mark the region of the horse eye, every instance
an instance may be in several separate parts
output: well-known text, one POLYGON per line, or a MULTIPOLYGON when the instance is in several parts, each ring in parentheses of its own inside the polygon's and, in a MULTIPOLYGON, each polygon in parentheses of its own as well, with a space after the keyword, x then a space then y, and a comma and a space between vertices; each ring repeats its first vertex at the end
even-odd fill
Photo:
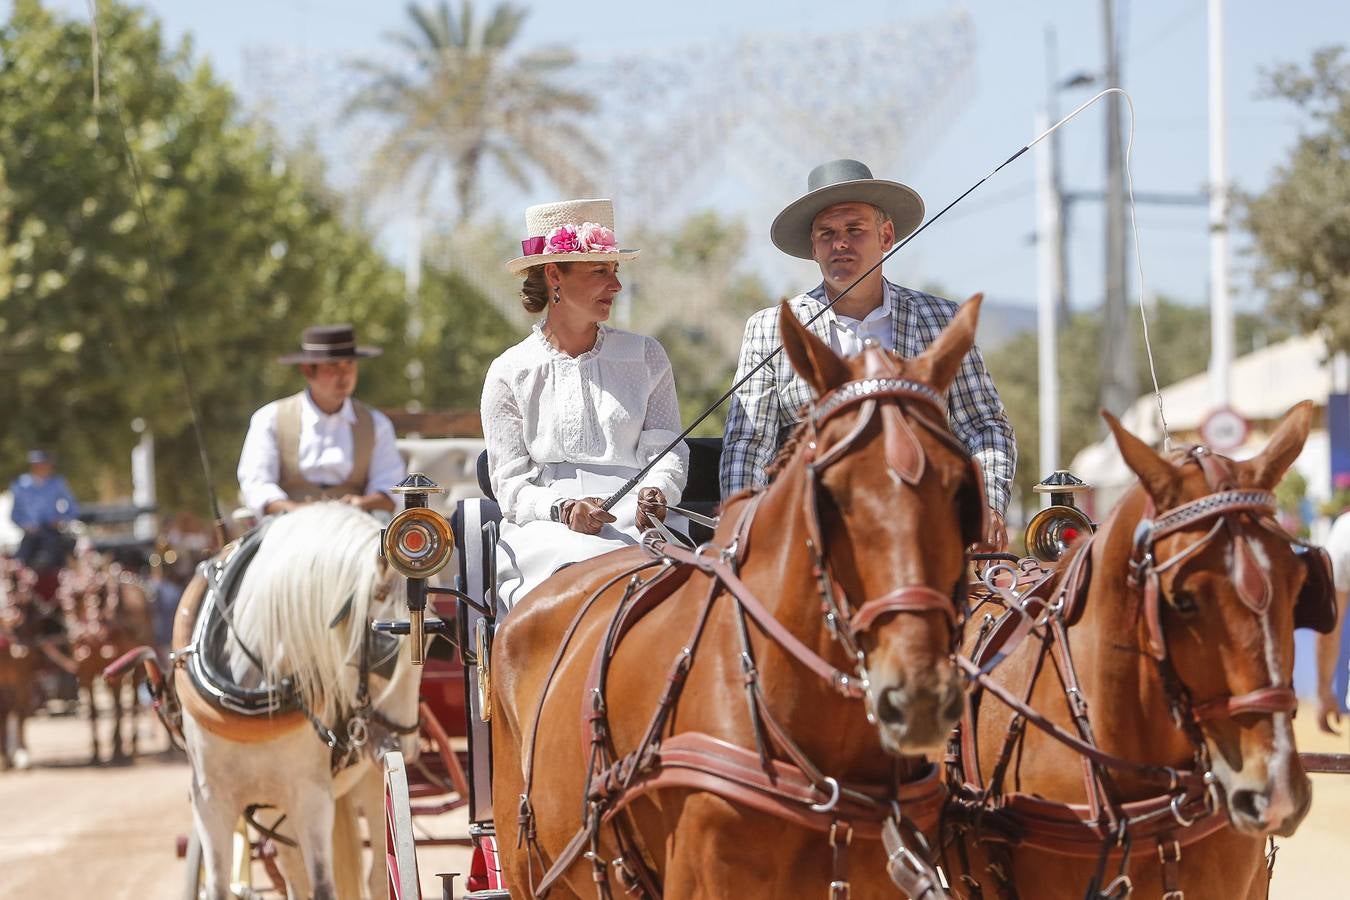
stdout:
POLYGON ((1199 608, 1194 595, 1186 591, 1176 591, 1172 597, 1172 606, 1180 615, 1189 617, 1198 614, 1199 608))

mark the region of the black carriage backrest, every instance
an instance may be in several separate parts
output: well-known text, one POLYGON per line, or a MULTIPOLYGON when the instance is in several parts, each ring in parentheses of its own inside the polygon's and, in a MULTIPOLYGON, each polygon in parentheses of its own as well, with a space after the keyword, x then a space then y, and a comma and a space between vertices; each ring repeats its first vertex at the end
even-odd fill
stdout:
POLYGON ((476 466, 476 472, 478 484, 485 497, 494 501, 496 501, 495 495, 492 490, 489 472, 487 451, 483 450, 478 456, 476 466))
POLYGON ((720 482, 719 471, 722 437, 698 437, 685 440, 689 450, 687 481, 681 505, 715 505, 720 502, 720 482))
MULTIPOLYGON (((709 512, 720 500, 719 470, 722 441, 721 437, 687 438, 686 443, 689 449, 689 459, 687 483, 681 504, 696 504, 695 509, 709 512)), ((476 471, 478 484, 484 496, 495 501, 489 474, 487 451, 483 450, 477 458, 476 471)))

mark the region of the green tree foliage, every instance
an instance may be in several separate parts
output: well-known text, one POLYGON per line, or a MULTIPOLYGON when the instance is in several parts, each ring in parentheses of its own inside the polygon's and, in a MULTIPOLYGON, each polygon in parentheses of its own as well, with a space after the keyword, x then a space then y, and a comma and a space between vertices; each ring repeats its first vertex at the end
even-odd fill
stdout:
MULTIPOLYGON (((712 210, 696 213, 669 231, 635 230, 635 245, 644 249, 641 257, 626 265, 633 304, 633 326, 660 339, 673 363, 683 422, 687 425, 728 389, 733 380, 746 319, 757 310, 775 302, 759 276, 742 269, 747 235, 743 221, 724 218, 712 210)), ((697 436, 721 436, 727 410, 724 404, 693 433, 697 436)))
MULTIPOLYGON (((1101 312, 1076 313, 1058 333, 1060 448, 1061 465, 1066 465, 1078 451, 1102 438, 1105 429, 1099 414, 1101 312)), ((996 383, 1018 438, 1019 461, 1013 491, 1029 509, 1040 505, 1031 487, 1047 474, 1039 462, 1039 385, 1035 334, 1027 332, 1022 340, 1014 340, 986 353, 986 363, 996 383)), ((1206 308, 1160 300, 1148 316, 1159 386, 1163 387, 1205 370, 1209 356, 1209 314, 1206 308)), ((1235 323, 1237 353, 1243 353, 1288 336, 1287 332, 1266 323, 1260 316, 1238 315, 1235 323)), ((1138 315, 1133 318, 1138 371, 1147 374, 1150 369, 1138 315)))
POLYGON ((373 181, 383 189, 401 189, 424 199, 443 176, 449 175, 459 218, 468 220, 479 206, 479 183, 484 163, 491 160, 519 187, 529 187, 528 169, 532 167, 546 174, 564 193, 579 196, 587 193, 587 167, 602 155, 577 118, 594 108, 588 94, 570 87, 575 55, 564 47, 549 46, 517 54, 509 52, 529 11, 510 3, 499 3, 481 20, 470 0, 461 0, 456 11, 444 0, 435 5, 408 4, 409 31, 386 34, 386 41, 402 55, 394 66, 362 61, 354 67, 365 83, 347 107, 352 113, 372 113, 390 121, 391 129, 372 159, 373 181))
POLYGON ((427 268, 419 295, 423 333, 407 350, 423 362, 426 407, 437 410, 478 409, 486 370, 492 359, 524 337, 523 332, 482 298, 478 291, 459 274, 438 268, 427 268))
MULTIPOLYGON (((392 352, 363 366, 360 396, 376 405, 399 405, 407 395, 402 362, 407 325, 401 274, 375 252, 369 235, 347 224, 312 159, 295 167, 257 125, 244 121, 232 94, 192 57, 190 46, 166 47, 157 24, 143 12, 117 3, 100 3, 102 103, 95 107, 88 21, 59 18, 35 0, 20 0, 0 30, 0 389, 6 422, 0 433, 0 470, 17 473, 28 445, 56 449, 77 493, 86 498, 128 493, 129 422, 143 417, 156 436, 161 506, 204 510, 204 492, 182 379, 177 368, 163 296, 172 310, 198 397, 216 488, 232 504, 238 451, 251 412, 266 401, 304 386, 295 368, 275 365, 274 357, 295 348, 302 327, 315 322, 353 321, 363 342, 381 344, 392 352), (142 177, 149 226, 140 217, 120 133, 123 124, 142 177)), ((471 324, 458 328, 441 321, 452 363, 437 382, 438 401, 468 389, 458 369, 487 365, 462 349, 463 330, 480 328, 482 299, 451 279, 428 276, 427 301, 471 324)), ((437 333, 426 330, 428 373, 438 373, 437 333)))
POLYGON ((1344 46, 1318 50, 1307 69, 1290 65, 1272 72, 1268 79, 1268 94, 1295 104, 1311 121, 1311 125, 1299 138, 1287 162, 1278 168, 1269 188, 1246 200, 1245 224, 1253 236, 1259 263, 1256 273, 1257 283, 1269 292, 1269 309, 1303 331, 1319 330, 1327 337, 1331 351, 1350 351, 1350 61, 1346 61, 1344 46))

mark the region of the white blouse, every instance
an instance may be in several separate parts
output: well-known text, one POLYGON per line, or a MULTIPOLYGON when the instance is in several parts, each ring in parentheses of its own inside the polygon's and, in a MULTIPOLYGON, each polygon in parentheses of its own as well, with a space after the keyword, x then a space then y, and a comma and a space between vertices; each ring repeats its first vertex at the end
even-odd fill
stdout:
MULTIPOLYGON (((499 356, 489 367, 482 396, 481 409, 492 488, 505 517, 518 524, 549 519, 551 505, 563 495, 542 482, 544 466, 557 463, 627 467, 636 472, 679 435, 682 427, 670 361, 656 339, 600 325, 595 347, 577 357, 570 357, 550 344, 537 323, 528 337, 499 356)), ((678 504, 685 483, 688 449, 682 444, 659 461, 638 487, 658 487, 671 505, 678 504)))

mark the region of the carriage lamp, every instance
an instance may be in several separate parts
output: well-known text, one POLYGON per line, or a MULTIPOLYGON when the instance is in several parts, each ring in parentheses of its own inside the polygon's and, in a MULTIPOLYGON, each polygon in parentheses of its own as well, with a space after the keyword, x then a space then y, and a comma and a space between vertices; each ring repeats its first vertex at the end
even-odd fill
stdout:
POLYGON ((444 492, 433 480, 421 473, 411 473, 391 491, 403 497, 405 509, 394 517, 382 532, 380 544, 381 553, 393 568, 407 578, 407 598, 409 617, 406 630, 394 627, 403 623, 377 623, 384 626, 381 630, 408 634, 412 642, 412 661, 415 666, 423 664, 426 627, 425 614, 428 591, 427 579, 439 572, 450 561, 454 548, 453 531, 444 517, 427 506, 429 495, 444 492))
POLYGON ((1028 552, 1039 562, 1048 566, 1055 565, 1079 536, 1095 531, 1095 524, 1077 506, 1074 495, 1092 489, 1089 485, 1066 470, 1058 470, 1033 487, 1034 492, 1049 495, 1049 504, 1032 517, 1026 529, 1025 541, 1028 552))

